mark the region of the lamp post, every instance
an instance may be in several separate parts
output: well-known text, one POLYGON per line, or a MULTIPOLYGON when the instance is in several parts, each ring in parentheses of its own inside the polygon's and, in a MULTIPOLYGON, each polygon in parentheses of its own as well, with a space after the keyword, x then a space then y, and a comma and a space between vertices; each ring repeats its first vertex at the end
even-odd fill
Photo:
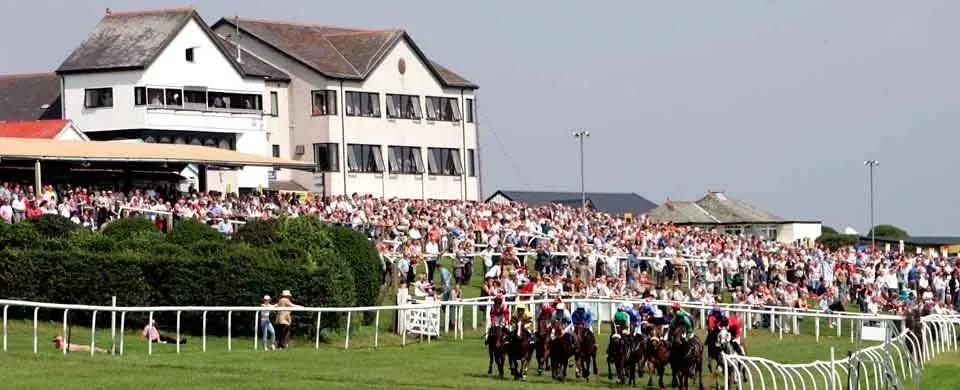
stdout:
POLYGON ((585 211, 586 201, 584 179, 584 140, 590 136, 589 132, 585 130, 579 130, 572 135, 579 141, 580 174, 581 206, 582 210, 585 211))
POLYGON ((874 191, 875 193, 874 184, 874 169, 879 166, 879 160, 865 160, 864 165, 868 168, 869 176, 869 212, 871 249, 875 249, 875 224, 874 191))

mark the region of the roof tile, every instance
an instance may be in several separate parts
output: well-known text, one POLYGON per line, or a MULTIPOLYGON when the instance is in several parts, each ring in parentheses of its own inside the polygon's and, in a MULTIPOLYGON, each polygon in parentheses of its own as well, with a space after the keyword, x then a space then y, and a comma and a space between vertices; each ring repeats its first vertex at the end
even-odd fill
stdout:
POLYGON ((0 121, 0 137, 9 138, 25 138, 48 139, 54 139, 67 125, 70 121, 57 119, 41 120, 19 121, 6 122, 0 121))
POLYGON ((20 120, 61 119, 60 79, 55 73, 39 73, 35 74, 0 75, 0 120, 14 121, 20 120))

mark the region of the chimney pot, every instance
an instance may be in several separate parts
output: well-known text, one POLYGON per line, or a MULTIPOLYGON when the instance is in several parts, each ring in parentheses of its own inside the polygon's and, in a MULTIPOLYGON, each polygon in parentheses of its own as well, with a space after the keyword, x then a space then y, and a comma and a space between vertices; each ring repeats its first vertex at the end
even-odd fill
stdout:
POLYGON ((111 16, 112 14, 112 12, 110 8, 109 7, 105 9, 105 13, 107 16, 111 16))

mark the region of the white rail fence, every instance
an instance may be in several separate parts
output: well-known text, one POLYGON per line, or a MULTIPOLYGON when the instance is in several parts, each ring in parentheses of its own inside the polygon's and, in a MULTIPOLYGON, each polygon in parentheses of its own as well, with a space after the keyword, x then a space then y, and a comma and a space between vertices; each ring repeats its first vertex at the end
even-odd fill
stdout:
POLYGON ((851 352, 846 358, 836 360, 834 347, 830 351, 830 360, 798 364, 782 364, 765 358, 723 354, 723 388, 727 390, 733 387, 739 390, 746 388, 753 390, 780 389, 790 390, 795 389, 859 390, 902 389, 910 387, 919 389, 920 373, 925 362, 944 352, 956 352, 958 348, 957 339, 960 316, 931 315, 921 319, 922 329, 920 336, 909 330, 900 331, 898 335, 878 345, 851 352))

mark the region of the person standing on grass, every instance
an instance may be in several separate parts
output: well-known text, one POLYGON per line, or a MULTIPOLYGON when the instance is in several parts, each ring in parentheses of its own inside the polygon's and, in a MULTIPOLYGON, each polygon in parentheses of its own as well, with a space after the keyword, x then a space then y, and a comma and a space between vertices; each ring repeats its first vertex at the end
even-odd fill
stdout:
MULTIPOLYGON (((291 331, 292 317, 292 313, 289 311, 279 311, 277 315, 278 329, 277 346, 281 349, 286 349, 288 345, 291 331)), ((283 290, 280 298, 277 303, 276 307, 303 307, 292 302, 292 295, 290 290, 283 290)))
MULTIPOLYGON (((260 312, 259 326, 263 347, 265 351, 270 350, 276 350, 276 333, 271 321, 270 320, 270 316, 271 310, 264 310, 260 312)), ((265 295, 262 300, 261 308, 262 307, 271 309, 277 307, 272 302, 270 295, 265 295)))

